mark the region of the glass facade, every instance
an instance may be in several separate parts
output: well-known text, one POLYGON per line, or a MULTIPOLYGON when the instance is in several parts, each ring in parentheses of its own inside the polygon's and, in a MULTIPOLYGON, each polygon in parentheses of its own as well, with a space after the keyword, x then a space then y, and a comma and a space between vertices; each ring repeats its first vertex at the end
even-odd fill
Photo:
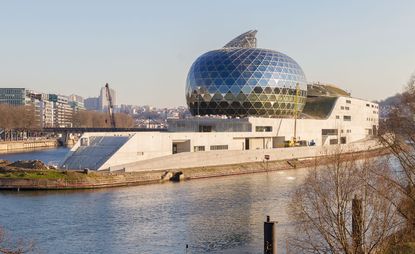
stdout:
MULTIPOLYGON (((272 50, 244 47, 228 47, 208 52, 199 57, 192 65, 188 74, 186 88, 186 100, 192 115, 226 115, 232 117, 258 116, 265 117, 291 117, 297 112, 301 112, 305 104, 307 92, 307 85, 306 78, 301 68, 293 59, 286 55, 272 50)), ((248 34, 252 37, 252 33, 248 34)))
POLYGON ((13 105, 15 106, 22 105, 26 105, 26 103, 30 100, 27 95, 27 90, 24 88, 0 88, 0 103, 13 105))

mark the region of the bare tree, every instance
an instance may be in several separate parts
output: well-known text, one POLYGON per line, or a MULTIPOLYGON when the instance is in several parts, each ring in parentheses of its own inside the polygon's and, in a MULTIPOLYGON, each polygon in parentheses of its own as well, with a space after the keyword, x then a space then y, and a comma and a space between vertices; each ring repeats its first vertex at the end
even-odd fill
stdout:
MULTIPOLYGON (((316 166, 310 170, 303 185, 298 188, 290 205, 290 214, 295 222, 295 233, 289 238, 290 250, 295 250, 299 253, 381 253, 388 249, 393 235, 402 228, 402 220, 395 206, 391 204, 390 200, 379 192, 389 193, 390 183, 382 180, 377 177, 373 177, 373 169, 384 172, 383 175, 387 175, 389 171, 384 167, 384 163, 374 160, 350 160, 344 161, 340 152, 337 152, 324 162, 325 166, 318 166, 322 161, 316 161, 316 166), (352 220, 353 215, 352 202, 356 196, 361 200, 361 214, 358 221, 359 230, 356 234, 352 220)), ((398 195, 393 198, 399 200, 398 195)))
POLYGON ((37 115, 34 105, 16 106, 5 104, 0 104, 0 129, 3 129, 5 133, 2 134, 5 136, 5 140, 8 136, 11 140, 12 133, 14 133, 18 130, 35 130, 40 128, 40 115, 37 115))
MULTIPOLYGON (((75 113, 73 119, 73 125, 76 127, 94 127, 99 128, 110 127, 110 123, 108 120, 108 114, 103 112, 87 111, 80 111, 75 113)), ((115 120, 117 124, 117 127, 126 128, 134 127, 134 121, 132 117, 126 114, 122 113, 115 113, 115 120)))
POLYGON ((393 157, 391 161, 394 165, 392 174, 384 176, 378 173, 378 176, 389 182, 392 186, 392 192, 402 194, 402 199, 398 202, 394 204, 403 217, 407 220, 407 225, 405 235, 409 240, 415 241, 415 72, 411 77, 403 94, 401 103, 396 106, 389 114, 388 118, 384 123, 379 136, 380 142, 391 151, 393 157))

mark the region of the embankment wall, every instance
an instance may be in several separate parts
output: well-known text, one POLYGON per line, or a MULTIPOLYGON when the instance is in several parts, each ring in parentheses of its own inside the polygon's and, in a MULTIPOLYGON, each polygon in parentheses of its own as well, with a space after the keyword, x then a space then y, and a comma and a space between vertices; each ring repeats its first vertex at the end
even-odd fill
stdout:
MULTIPOLYGON (((262 162, 241 163, 228 165, 204 167, 184 168, 173 170, 142 171, 140 172, 94 172, 87 174, 79 173, 77 179, 35 179, 13 178, 0 178, 0 189, 15 189, 23 190, 27 189, 38 190, 76 189, 99 188, 138 185, 156 183, 161 183, 170 180, 174 174, 180 173, 180 178, 185 180, 225 176, 247 174, 291 169, 309 167, 314 167, 316 163, 320 166, 330 162, 330 157, 325 157, 321 159, 312 158, 300 160, 289 160, 262 162)), ((379 149, 358 153, 352 153, 346 154, 341 158, 344 160, 353 160, 381 156, 389 153, 386 149, 379 149)))
POLYGON ((265 161, 265 155, 267 155, 269 161, 291 160, 293 159, 310 158, 328 155, 339 152, 343 153, 347 153, 373 150, 381 147, 379 143, 375 140, 368 140, 366 141, 352 143, 344 145, 328 146, 313 146, 303 147, 283 148, 271 149, 249 150, 227 150, 196 152, 188 152, 175 154, 133 163, 123 164, 117 166, 109 167, 110 171, 122 170, 128 172, 133 172, 157 170, 168 170, 188 168, 201 167, 221 166, 265 161))
POLYGON ((56 139, 44 139, 40 140, 32 140, 12 141, 0 142, 0 153, 6 153, 24 150, 34 149, 39 148, 43 148, 54 147, 58 146, 58 143, 56 139))

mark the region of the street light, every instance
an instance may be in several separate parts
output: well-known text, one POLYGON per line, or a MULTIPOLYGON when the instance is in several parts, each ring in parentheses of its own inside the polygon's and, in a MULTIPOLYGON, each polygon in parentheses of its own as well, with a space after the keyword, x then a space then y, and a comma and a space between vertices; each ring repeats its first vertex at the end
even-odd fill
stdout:
POLYGON ((198 98, 197 107, 197 115, 200 116, 199 108, 200 106, 200 91, 201 87, 199 85, 197 88, 198 93, 197 91, 197 100, 198 98))

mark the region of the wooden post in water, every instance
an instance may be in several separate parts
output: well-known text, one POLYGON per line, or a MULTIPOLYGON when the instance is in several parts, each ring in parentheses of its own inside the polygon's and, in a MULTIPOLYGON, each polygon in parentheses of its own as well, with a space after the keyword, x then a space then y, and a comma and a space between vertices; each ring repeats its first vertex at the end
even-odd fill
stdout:
POLYGON ((358 254, 363 254, 363 216, 362 203, 362 199, 360 199, 355 195, 352 201, 352 235, 355 253, 358 254))
POLYGON ((277 241, 276 234, 276 226, 277 222, 271 221, 270 220, 270 216, 266 216, 268 217, 264 223, 264 254, 276 254, 277 252, 277 248, 276 239, 277 241))

